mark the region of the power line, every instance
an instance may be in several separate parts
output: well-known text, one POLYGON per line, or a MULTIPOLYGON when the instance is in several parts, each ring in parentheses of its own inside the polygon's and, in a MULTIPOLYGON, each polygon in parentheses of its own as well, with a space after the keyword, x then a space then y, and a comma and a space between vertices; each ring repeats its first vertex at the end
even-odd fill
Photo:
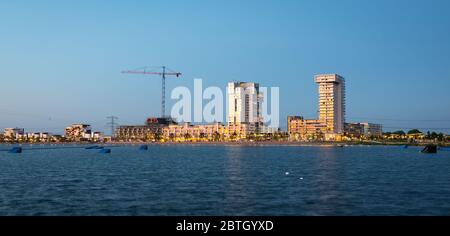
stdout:
POLYGON ((424 119, 420 120, 422 119, 413 120, 415 119, 396 119, 384 118, 358 117, 346 117, 349 119, 353 119, 370 120, 388 121, 411 122, 446 122, 450 121, 450 119, 432 119, 428 120, 424 119))
POLYGON ((430 130, 450 130, 450 128, 440 127, 395 127, 383 126, 383 128, 394 129, 413 129, 430 130))

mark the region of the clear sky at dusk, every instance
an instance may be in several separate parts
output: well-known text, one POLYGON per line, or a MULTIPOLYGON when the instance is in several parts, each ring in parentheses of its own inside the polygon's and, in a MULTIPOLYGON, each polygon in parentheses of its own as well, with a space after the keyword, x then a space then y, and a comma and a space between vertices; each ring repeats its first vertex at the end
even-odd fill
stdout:
POLYGON ((0 0, 0 128, 20 126, 30 131, 46 130, 61 134, 66 125, 82 122, 90 123, 95 130, 107 131, 106 116, 118 115, 120 124, 142 124, 146 117, 158 115, 160 110, 160 81, 157 77, 150 78, 120 74, 122 70, 146 66, 165 65, 183 73, 183 79, 168 79, 169 91, 176 86, 193 87, 193 78, 203 78, 205 86, 218 86, 225 89, 227 81, 255 81, 266 87, 280 86, 282 128, 286 127, 286 115, 302 115, 310 119, 317 116, 317 87, 312 76, 323 73, 337 73, 345 77, 347 82, 347 120, 382 123, 387 129, 434 128, 450 134, 450 0, 388 0, 232 1, 51 1, 0 0))

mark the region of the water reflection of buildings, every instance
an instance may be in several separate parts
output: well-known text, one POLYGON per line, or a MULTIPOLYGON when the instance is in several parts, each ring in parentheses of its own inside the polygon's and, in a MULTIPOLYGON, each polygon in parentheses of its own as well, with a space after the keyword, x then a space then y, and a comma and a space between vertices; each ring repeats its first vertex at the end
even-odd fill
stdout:
POLYGON ((338 149, 334 147, 319 147, 314 157, 314 161, 311 168, 315 172, 310 180, 308 184, 310 187, 312 192, 309 200, 314 204, 309 204, 310 209, 308 210, 321 215, 329 215, 335 213, 337 208, 339 208, 339 203, 342 197, 342 193, 339 189, 342 183, 340 181, 342 177, 339 172, 346 171, 338 166, 338 152, 342 151, 342 149, 338 149))
POLYGON ((252 205, 252 199, 256 198, 257 187, 250 177, 252 174, 249 175, 248 161, 249 153, 247 148, 240 146, 225 146, 224 149, 226 160, 226 165, 224 169, 224 201, 226 213, 231 212, 236 212, 236 209, 240 209, 240 212, 244 214, 251 214, 251 212, 245 212, 246 209, 251 211, 252 209, 247 207, 252 205))

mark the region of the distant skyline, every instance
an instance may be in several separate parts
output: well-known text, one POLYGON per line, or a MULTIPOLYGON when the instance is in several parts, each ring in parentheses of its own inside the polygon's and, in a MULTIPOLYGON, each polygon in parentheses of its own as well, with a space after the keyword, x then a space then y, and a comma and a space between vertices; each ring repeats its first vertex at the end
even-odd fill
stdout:
MULTIPOLYGON (((123 75, 121 71, 140 67, 165 65, 184 74, 181 79, 167 79, 168 99, 171 89, 180 86, 193 87, 194 78, 202 78, 205 86, 217 86, 224 89, 229 81, 243 81, 256 82, 265 87, 280 86, 280 115, 282 129, 286 129, 286 116, 299 115, 309 118, 317 117, 318 86, 314 83, 314 74, 338 73, 346 78, 347 122, 370 122, 383 124, 386 131, 418 129, 450 133, 450 14, 450 0, 377 0, 255 1, 85 1, 0 1, 0 29, 2 33, 0 40, 0 129, 18 126, 30 131, 48 131, 62 134, 64 127, 74 123, 90 123, 94 130, 109 132, 106 116, 117 115, 119 124, 143 124, 146 117, 160 115, 160 79, 153 77, 123 75)), ((168 109, 175 102, 168 100, 168 109)))

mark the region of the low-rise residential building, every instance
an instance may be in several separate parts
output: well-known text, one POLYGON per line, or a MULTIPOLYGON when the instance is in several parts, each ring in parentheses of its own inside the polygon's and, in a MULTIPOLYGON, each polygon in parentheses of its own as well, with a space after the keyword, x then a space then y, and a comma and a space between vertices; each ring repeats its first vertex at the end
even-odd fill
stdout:
POLYGON ((346 123, 345 126, 345 133, 347 137, 352 138, 362 138, 379 137, 383 137, 383 133, 382 126, 381 124, 377 124, 365 122, 361 123, 346 123))
POLYGON ((65 136, 68 140, 75 141, 79 141, 92 133, 91 126, 88 124, 74 124, 70 126, 65 128, 65 136))
POLYGON ((133 140, 155 140, 160 138, 156 136, 161 136, 164 132, 164 128, 168 126, 177 124, 173 119, 169 118, 148 118, 145 123, 145 125, 135 125, 121 126, 116 129, 115 136, 117 139, 126 141, 133 140))
POLYGON ((419 133, 406 134, 406 136, 408 139, 417 140, 421 140, 425 139, 425 134, 421 132, 419 133))
POLYGON ((91 126, 88 124, 73 124, 65 129, 65 138, 70 141, 81 141, 85 140, 94 141, 101 140, 103 136, 101 132, 93 132, 91 126))
POLYGON ((98 141, 103 139, 103 133, 101 132, 92 132, 92 131, 89 133, 87 133, 83 135, 83 138, 91 141, 98 141))
POLYGON ((365 122, 366 123, 361 123, 364 127, 364 135, 367 137, 375 136, 376 137, 382 137, 383 133, 382 126, 381 124, 377 124, 365 122))
POLYGON ((389 140, 402 140, 407 139, 407 135, 402 131, 399 131, 395 132, 388 132, 384 134, 383 133, 383 138, 389 140))
POLYGON ((25 130, 22 128, 6 128, 4 134, 4 141, 9 141, 30 142, 47 142, 54 141, 54 136, 47 132, 33 132, 25 133, 25 130))
POLYGON ((288 116, 288 132, 289 136, 292 141, 309 140, 322 140, 326 138, 325 136, 327 129, 326 123, 320 120, 310 119, 305 119, 301 116, 288 116))
POLYGON ((258 123, 229 123, 225 125, 221 123, 207 124, 198 124, 194 125, 190 123, 179 124, 171 120, 156 118, 149 118, 146 123, 146 125, 136 126, 120 126, 116 131, 116 139, 124 141, 140 140, 145 141, 159 141, 163 140, 170 141, 203 141, 238 140, 245 139, 249 136, 260 134, 273 134, 278 132, 278 129, 259 125, 258 123))
POLYGON ((201 141, 215 140, 222 136, 226 133, 226 129, 224 125, 220 123, 211 124, 203 125, 192 125, 189 123, 182 124, 176 124, 167 126, 163 128, 163 136, 165 139, 173 141, 174 139, 180 141, 186 141, 186 139, 196 141, 196 140, 201 141))
POLYGON ((229 123, 226 128, 225 138, 236 139, 244 139, 249 135, 253 134, 257 134, 259 131, 259 125, 258 125, 254 123, 229 123))
POLYGON ((281 132, 279 128, 271 127, 263 125, 259 129, 259 133, 262 134, 273 134, 281 132))
POLYGON ((192 125, 189 123, 183 123, 185 124, 170 125, 163 128, 163 138, 170 140, 177 140, 186 141, 187 139, 191 141, 213 141, 226 140, 235 141, 245 139, 254 136, 268 134, 273 134, 278 132, 278 129, 258 125, 254 123, 229 123, 225 125, 221 123, 210 124, 192 125))
POLYGON ((27 139, 48 139, 52 136, 49 133, 45 132, 37 132, 33 133, 27 133, 26 136, 27 139))
POLYGON ((25 132, 23 128, 7 128, 4 130, 4 134, 5 138, 12 139, 17 139, 23 137, 25 134, 25 132))
POLYGON ((150 136, 152 136, 158 133, 162 133, 162 128, 160 129, 154 129, 154 127, 150 127, 145 125, 130 125, 126 126, 121 126, 116 129, 115 137, 118 139, 123 140, 131 140, 142 139, 140 140, 146 139, 150 136))
POLYGON ((345 123, 345 134, 348 138, 353 139, 360 139, 364 137, 364 125, 360 123, 345 123))

